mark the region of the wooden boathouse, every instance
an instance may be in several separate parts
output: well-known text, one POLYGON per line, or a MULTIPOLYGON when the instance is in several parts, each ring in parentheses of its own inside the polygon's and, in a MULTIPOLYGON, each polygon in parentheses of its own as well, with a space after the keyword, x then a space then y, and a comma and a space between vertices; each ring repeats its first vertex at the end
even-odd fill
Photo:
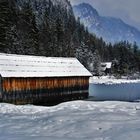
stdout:
POLYGON ((32 56, 24 55, 20 55, 8 54, 0 53, 0 98, 1 102, 4 102, 16 104, 26 104, 47 105, 51 105, 66 101, 89 98, 88 97, 89 79, 90 76, 92 76, 90 72, 75 58, 68 58, 48 57, 32 56))

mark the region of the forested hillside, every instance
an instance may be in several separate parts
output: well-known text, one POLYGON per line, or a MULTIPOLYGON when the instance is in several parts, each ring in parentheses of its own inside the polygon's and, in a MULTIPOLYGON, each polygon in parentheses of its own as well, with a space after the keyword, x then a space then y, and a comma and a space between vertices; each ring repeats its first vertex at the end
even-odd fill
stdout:
POLYGON ((55 56, 60 57, 77 57, 80 61, 87 68, 92 72, 98 74, 100 73, 100 61, 114 61, 115 65, 113 73, 117 73, 121 74, 132 73, 140 70, 140 52, 137 47, 136 43, 132 44, 125 42, 121 42, 114 45, 108 44, 105 43, 102 38, 98 38, 94 35, 90 34, 86 28, 80 23, 80 19, 75 19, 70 2, 67 0, 5 0, 1 0, 0 3, 0 52, 33 55, 41 55, 51 57, 55 56))

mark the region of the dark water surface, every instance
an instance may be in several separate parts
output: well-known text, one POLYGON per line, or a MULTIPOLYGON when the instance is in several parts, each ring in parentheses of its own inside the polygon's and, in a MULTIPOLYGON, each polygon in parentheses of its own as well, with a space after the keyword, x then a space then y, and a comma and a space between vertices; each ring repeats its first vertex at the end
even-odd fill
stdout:
POLYGON ((95 100, 108 100, 125 101, 129 101, 140 100, 140 83, 130 83, 114 84, 109 84, 111 85, 103 84, 95 84, 91 83, 89 87, 89 93, 90 97, 91 97, 95 100))

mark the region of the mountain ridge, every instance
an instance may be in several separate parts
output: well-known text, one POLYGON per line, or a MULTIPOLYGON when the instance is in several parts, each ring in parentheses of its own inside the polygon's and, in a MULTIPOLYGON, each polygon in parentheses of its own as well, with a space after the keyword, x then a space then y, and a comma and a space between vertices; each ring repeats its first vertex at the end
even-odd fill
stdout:
POLYGON ((79 17, 81 22, 89 29, 90 33, 94 33, 97 37, 101 37, 107 42, 115 43, 117 42, 124 41, 128 41, 131 43, 137 42, 137 43, 140 47, 140 32, 137 28, 130 25, 124 22, 122 19, 113 17, 105 16, 107 17, 99 15, 98 11, 89 4, 87 3, 81 3, 81 4, 73 6, 73 10, 76 17, 77 18, 79 17))

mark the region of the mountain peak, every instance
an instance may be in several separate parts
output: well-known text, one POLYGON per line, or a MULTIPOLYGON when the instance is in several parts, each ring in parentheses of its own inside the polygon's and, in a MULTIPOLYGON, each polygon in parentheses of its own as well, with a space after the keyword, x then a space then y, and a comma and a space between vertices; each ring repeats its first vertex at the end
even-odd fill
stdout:
POLYGON ((96 9, 93 8, 90 4, 86 3, 82 3, 78 5, 76 5, 73 7, 74 11, 80 10, 78 11, 80 12, 84 15, 86 16, 88 14, 89 15, 93 15, 94 13, 94 16, 98 16, 99 15, 96 9))
POLYGON ((85 3, 81 3, 81 4, 74 6, 73 9, 75 16, 80 18, 80 21, 88 28, 90 32, 96 34, 96 36, 101 37, 107 42, 115 43, 117 42, 124 41, 128 41, 131 43, 138 42, 136 43, 140 45, 140 31, 134 27, 131 26, 127 24, 122 20, 120 18, 108 17, 104 17, 99 15, 97 10, 90 5, 91 4, 85 3))

